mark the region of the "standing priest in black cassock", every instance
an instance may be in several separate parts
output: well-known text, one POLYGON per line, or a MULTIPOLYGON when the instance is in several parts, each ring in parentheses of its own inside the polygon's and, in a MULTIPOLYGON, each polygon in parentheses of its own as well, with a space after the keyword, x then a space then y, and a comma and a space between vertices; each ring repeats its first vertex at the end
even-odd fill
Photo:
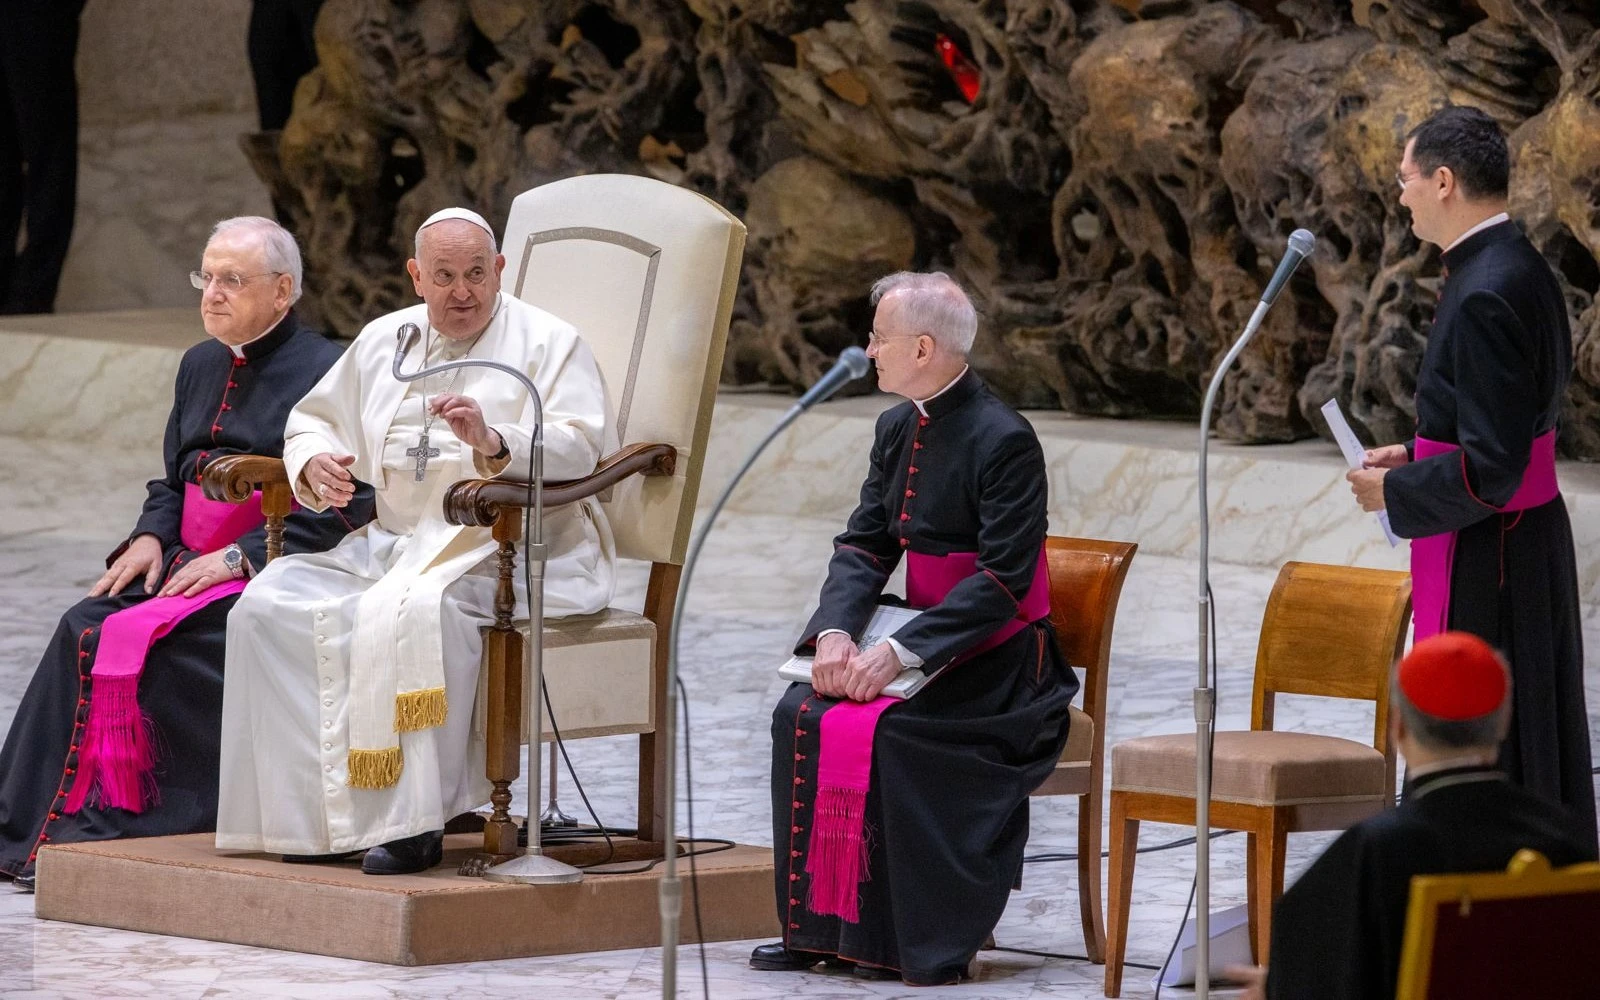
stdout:
POLYGON ((956 982, 992 930, 1020 876, 1028 828, 1027 795, 1050 773, 1064 745, 1077 679, 1060 655, 1049 622, 1049 585, 1044 557, 1047 487, 1042 451, 1030 424, 990 393, 966 363, 978 320, 967 296, 946 275, 901 273, 881 280, 872 290, 877 309, 869 347, 881 388, 908 399, 880 416, 859 504, 838 539, 817 609, 796 650, 815 653, 812 684, 794 683, 774 710, 772 783, 777 905, 784 941, 756 948, 750 963, 760 970, 799 970, 818 964, 853 965, 857 975, 929 986, 956 982), (855 643, 901 559, 907 563, 907 602, 926 611, 883 642, 858 652, 855 643), (879 696, 905 666, 937 675, 909 701, 879 696))
MULTIPOLYGON (((1392 734, 1407 763, 1407 779, 1400 805, 1361 822, 1338 838, 1275 903, 1268 971, 1250 970, 1255 987, 1246 997, 1276 1000, 1389 1000, 1395 996, 1412 878, 1418 875, 1502 871, 1520 849, 1535 849, 1555 867, 1595 860, 1594 832, 1558 805, 1508 781, 1495 762, 1512 714, 1514 686, 1502 660, 1484 641, 1468 633, 1448 632, 1419 642, 1396 668, 1390 699, 1392 734)), ((1571 975, 1588 976, 1580 963, 1572 963, 1571 975)))
POLYGON ((1509 166, 1506 143, 1494 119, 1472 107, 1447 107, 1417 127, 1407 142, 1398 180, 1417 237, 1442 247, 1446 275, 1417 380, 1415 442, 1369 451, 1366 468, 1348 475, 1365 510, 1387 510, 1394 532, 1411 540, 1416 640, 1453 628, 1477 634, 1507 655, 1515 682, 1511 728, 1500 763, 1512 780, 1569 808, 1595 837, 1595 809, 1574 546, 1570 521, 1555 478, 1555 439, 1572 363, 1571 337, 1563 292, 1546 262, 1505 213, 1509 166))
MULTIPOLYGON (((18 708, 0 756, 0 873, 31 889, 38 849, 51 843, 199 832, 216 826, 225 618, 251 570, 265 565, 265 534, 258 501, 238 507, 206 500, 198 487, 205 464, 227 454, 281 455, 287 413, 339 358, 340 348, 300 323, 291 308, 301 288, 301 259, 293 237, 272 220, 247 216, 218 223, 192 281, 202 292, 202 320, 209 339, 186 351, 180 363, 164 444, 164 475, 149 482, 147 501, 130 537, 107 558, 108 569, 84 599, 65 613, 18 708)), ((368 487, 350 507, 318 515, 298 509, 285 520, 284 551, 321 551, 372 516, 368 487)))

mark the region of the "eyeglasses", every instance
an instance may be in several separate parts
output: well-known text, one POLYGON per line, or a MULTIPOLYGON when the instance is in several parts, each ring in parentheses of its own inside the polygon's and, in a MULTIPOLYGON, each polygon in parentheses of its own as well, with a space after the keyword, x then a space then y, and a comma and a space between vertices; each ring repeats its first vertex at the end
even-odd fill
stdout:
MULTIPOLYGON (((474 266, 458 277, 464 278, 467 283, 474 286, 481 285, 487 280, 489 273, 487 268, 480 266, 474 266)), ((437 287, 446 288, 453 286, 456 282, 458 276, 446 270, 437 270, 432 273, 432 281, 437 287)))
POLYGON ((870 331, 868 337, 868 347, 880 347, 888 341, 904 339, 918 339, 922 334, 912 334, 893 336, 886 336, 878 334, 876 331, 870 331))
POLYGON ((249 275, 243 275, 232 273, 213 275, 207 272, 197 270, 189 272, 190 284, 197 290, 205 291, 214 280, 225 293, 238 293, 253 279, 266 276, 281 276, 284 272, 275 271, 249 275))
POLYGON ((1405 191, 1409 182, 1424 176, 1420 171, 1408 177, 1402 172, 1396 172, 1395 179, 1402 193, 1405 191))

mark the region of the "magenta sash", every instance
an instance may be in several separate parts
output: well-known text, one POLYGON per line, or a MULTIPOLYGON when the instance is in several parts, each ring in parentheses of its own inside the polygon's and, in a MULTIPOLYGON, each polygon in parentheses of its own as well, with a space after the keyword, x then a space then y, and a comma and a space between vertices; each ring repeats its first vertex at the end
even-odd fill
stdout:
MULTIPOLYGON (((900 699, 881 696, 868 703, 845 701, 830 707, 822 716, 813 821, 805 870, 812 876, 805 906, 812 913, 838 916, 851 924, 859 921, 858 884, 868 878, 867 859, 869 848, 865 835, 865 803, 870 786, 873 742, 877 723, 885 710, 900 699)), ((913 607, 928 608, 941 602, 958 583, 978 573, 977 553, 954 553, 941 557, 909 552, 907 566, 907 600, 913 607)), ((1048 563, 1041 547, 1033 581, 1013 617, 988 638, 954 658, 946 669, 994 648, 1050 613, 1048 563)))
MULTIPOLYGON (((231 579, 192 596, 154 597, 110 615, 103 621, 98 649, 91 674, 93 680, 88 718, 79 752, 78 773, 63 811, 76 814, 91 797, 98 806, 121 808, 137 814, 156 802, 156 785, 153 774, 156 755, 150 736, 150 723, 137 704, 138 683, 150 647, 180 621, 214 601, 242 591, 247 581, 231 579)), ((186 483, 180 536, 186 548, 202 553, 214 552, 264 523, 259 493, 240 505, 206 499, 198 485, 186 483)))
MULTIPOLYGON (((1447 630, 1454 556, 1457 538, 1456 532, 1450 532, 1411 540, 1411 571, 1413 587, 1414 627, 1414 643, 1447 630)), ((1492 509, 1502 513, 1526 510, 1543 505, 1555 499, 1559 494, 1555 463, 1556 432, 1552 430, 1534 439, 1529 463, 1517 492, 1504 506, 1492 509)), ((1414 459, 1421 460, 1458 451, 1459 446, 1419 437, 1415 438, 1414 459)))

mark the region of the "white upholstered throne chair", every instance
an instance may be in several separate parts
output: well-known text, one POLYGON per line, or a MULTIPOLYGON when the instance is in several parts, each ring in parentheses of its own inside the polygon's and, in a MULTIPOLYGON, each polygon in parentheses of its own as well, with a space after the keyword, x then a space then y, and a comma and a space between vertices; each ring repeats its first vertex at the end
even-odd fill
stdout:
MULTIPOLYGON (((605 381, 619 448, 586 479, 545 485, 545 509, 598 494, 612 528, 618 557, 648 561, 651 567, 643 615, 613 607, 595 615, 550 621, 543 632, 546 681, 563 739, 628 734, 639 735, 638 839, 657 842, 665 836, 664 781, 673 756, 654 736, 663 711, 668 632, 686 554, 745 239, 745 228, 732 214, 690 190, 631 175, 587 175, 546 184, 518 196, 511 209, 501 249, 508 260, 501 288, 575 325, 594 352, 605 381)), ((465 480, 450 486, 444 509, 451 522, 489 528, 497 542, 500 579, 495 622, 486 637, 477 719, 487 739, 486 775, 494 786, 481 861, 499 861, 521 853, 509 807, 530 722, 524 716, 526 621, 515 621, 512 578, 527 502, 526 485, 509 480, 465 480)), ((269 522, 269 557, 281 548, 281 520, 290 506, 281 460, 236 455, 210 464, 205 473, 208 495, 238 501, 260 488, 269 522)), ((542 732, 551 735, 548 713, 542 732)))

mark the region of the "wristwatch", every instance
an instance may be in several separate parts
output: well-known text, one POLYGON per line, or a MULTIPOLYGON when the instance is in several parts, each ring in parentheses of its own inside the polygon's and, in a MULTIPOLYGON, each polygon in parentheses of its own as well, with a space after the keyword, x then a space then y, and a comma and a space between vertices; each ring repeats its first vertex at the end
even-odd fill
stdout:
POLYGON ((223 551, 223 563, 234 579, 244 578, 244 557, 242 549, 238 544, 234 543, 227 546, 223 551))
POLYGON ((499 439, 501 443, 500 449, 492 455, 488 456, 489 461, 500 461, 509 457, 510 453, 509 444, 501 433, 495 431, 496 435, 499 439))

